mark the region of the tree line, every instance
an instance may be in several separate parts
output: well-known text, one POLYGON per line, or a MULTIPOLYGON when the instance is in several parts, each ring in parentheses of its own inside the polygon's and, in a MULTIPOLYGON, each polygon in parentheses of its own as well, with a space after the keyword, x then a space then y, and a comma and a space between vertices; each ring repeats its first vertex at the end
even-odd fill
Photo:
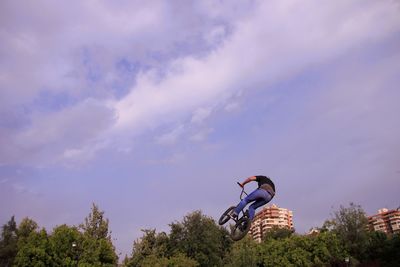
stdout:
MULTIPOLYGON (((133 241, 132 252, 119 264, 125 267, 144 266, 160 267, 169 266, 185 267, 204 266, 344 266, 400 266, 400 234, 387 235, 381 232, 369 232, 366 214, 360 206, 351 203, 347 208, 342 206, 312 235, 300 235, 291 230, 276 228, 268 230, 261 242, 256 242, 248 236, 239 242, 231 241, 225 228, 218 226, 212 218, 198 211, 187 214, 183 219, 169 224, 170 232, 158 232, 154 229, 144 229, 142 237, 133 241)), ((13 216, 2 228, 0 243, 0 266, 118 266, 118 259, 108 226, 109 221, 104 217, 104 213, 94 203, 91 212, 79 226, 62 225, 55 227, 50 234, 44 228, 40 229, 36 222, 26 217, 17 225, 13 216)))

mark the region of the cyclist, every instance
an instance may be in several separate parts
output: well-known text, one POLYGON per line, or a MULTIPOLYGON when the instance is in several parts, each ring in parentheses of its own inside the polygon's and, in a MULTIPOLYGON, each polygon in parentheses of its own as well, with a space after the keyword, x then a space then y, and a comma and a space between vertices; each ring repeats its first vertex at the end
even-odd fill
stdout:
POLYGON ((258 188, 251 193, 239 203, 230 216, 237 217, 240 212, 241 212, 248 203, 253 202, 249 207, 249 217, 252 221, 255 215, 255 210, 271 201, 275 194, 275 186, 271 179, 266 176, 259 175, 257 176, 253 176, 249 177, 239 185, 243 188, 248 183, 252 181, 258 182, 258 188))

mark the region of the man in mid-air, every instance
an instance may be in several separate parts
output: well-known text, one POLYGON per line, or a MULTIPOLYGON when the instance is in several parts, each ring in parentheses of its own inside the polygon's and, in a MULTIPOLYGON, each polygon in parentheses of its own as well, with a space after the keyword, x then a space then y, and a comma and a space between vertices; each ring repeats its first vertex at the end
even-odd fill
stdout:
POLYGON ((255 215, 255 210, 271 201, 275 194, 275 185, 269 177, 265 176, 257 175, 259 176, 253 176, 249 177, 239 185, 243 188, 248 183, 252 181, 258 182, 258 188, 251 193, 238 204, 231 215, 233 217, 237 217, 239 213, 243 210, 248 203, 253 202, 249 207, 249 217, 252 221, 255 215))

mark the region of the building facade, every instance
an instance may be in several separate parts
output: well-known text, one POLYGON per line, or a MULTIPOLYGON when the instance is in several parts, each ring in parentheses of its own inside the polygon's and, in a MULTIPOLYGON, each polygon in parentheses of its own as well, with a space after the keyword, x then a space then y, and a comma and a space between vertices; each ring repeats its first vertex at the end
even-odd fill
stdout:
POLYGON ((400 232, 400 211, 399 209, 389 210, 385 208, 378 210, 378 214, 374 215, 368 217, 368 221, 369 229, 372 231, 379 231, 383 232, 387 234, 398 233, 400 232))
POLYGON ((273 204, 274 205, 264 207, 261 211, 257 213, 253 221, 252 225, 250 229, 250 234, 255 241, 261 242, 261 241, 267 230, 268 230, 274 227, 285 228, 293 230, 294 227, 293 222, 293 212, 287 209, 278 207, 277 205, 273 204))

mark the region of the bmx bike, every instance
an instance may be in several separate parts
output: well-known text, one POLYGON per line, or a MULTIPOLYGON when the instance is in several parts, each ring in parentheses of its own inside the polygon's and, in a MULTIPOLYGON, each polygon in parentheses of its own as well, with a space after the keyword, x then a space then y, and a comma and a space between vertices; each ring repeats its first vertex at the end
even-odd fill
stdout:
MULTIPOLYGON (((250 229, 251 223, 251 219, 250 219, 248 210, 244 211, 243 212, 242 210, 240 215, 239 213, 237 217, 232 216, 233 212, 236 207, 237 206, 231 206, 223 213, 218 221, 219 225, 223 225, 229 221, 230 220, 232 220, 236 223, 232 226, 231 224, 230 230, 230 234, 229 234, 232 240, 237 241, 242 239, 247 234, 250 229)), ((238 181, 237 183, 242 189, 241 193, 240 194, 240 200, 244 199, 243 198, 243 194, 248 195, 244 190, 244 189, 238 181)))

